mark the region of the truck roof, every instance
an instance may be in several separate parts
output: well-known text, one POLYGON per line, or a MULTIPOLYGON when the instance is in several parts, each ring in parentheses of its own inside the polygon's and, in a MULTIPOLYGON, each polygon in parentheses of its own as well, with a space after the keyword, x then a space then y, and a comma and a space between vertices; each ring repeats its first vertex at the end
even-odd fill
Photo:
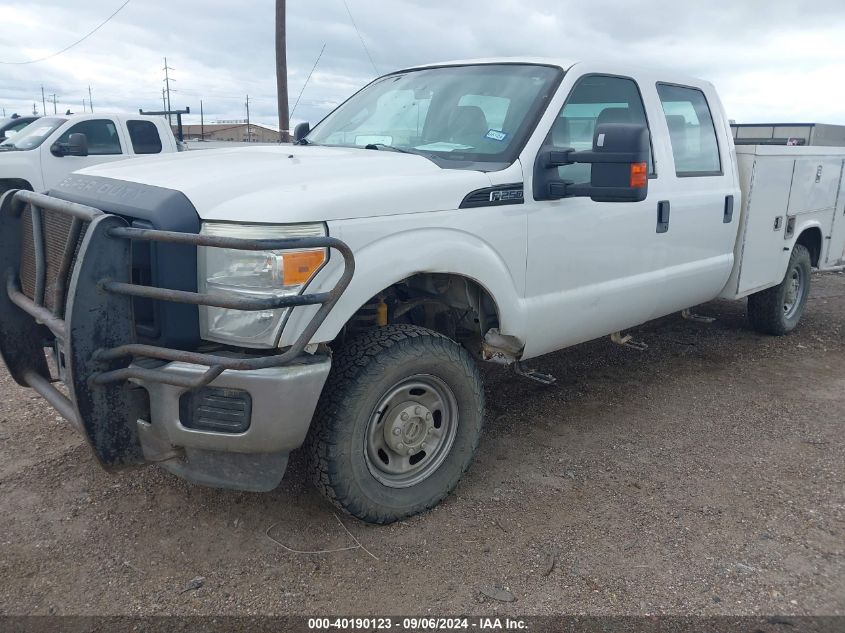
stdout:
POLYGON ((511 56, 454 60, 418 65, 395 71, 400 72, 417 69, 447 66, 477 65, 484 64, 530 64, 555 66, 567 71, 576 65, 604 67, 604 73, 612 68, 613 74, 645 76, 652 77, 657 81, 672 82, 693 85, 710 85, 709 81, 700 78, 682 74, 668 68, 650 67, 609 60, 576 60, 554 57, 522 56, 511 56))

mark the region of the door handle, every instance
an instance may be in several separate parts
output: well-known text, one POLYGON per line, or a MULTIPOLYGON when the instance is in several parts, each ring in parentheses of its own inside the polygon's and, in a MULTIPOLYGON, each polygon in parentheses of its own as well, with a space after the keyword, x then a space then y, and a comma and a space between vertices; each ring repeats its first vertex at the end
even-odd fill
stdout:
POLYGON ((668 232, 670 215, 670 201, 659 201, 657 207, 657 216, 656 233, 663 233, 668 232))
POLYGON ((734 204, 734 195, 727 195, 725 198, 724 210, 723 223, 731 223, 733 214, 734 204))

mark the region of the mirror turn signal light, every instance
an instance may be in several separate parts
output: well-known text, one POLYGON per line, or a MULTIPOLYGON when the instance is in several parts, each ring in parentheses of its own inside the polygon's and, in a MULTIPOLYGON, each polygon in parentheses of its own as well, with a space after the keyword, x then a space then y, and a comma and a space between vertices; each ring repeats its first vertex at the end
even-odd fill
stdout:
POLYGON ((283 284, 286 286, 292 286, 304 284, 319 270, 326 260, 326 252, 324 248, 317 250, 300 251, 285 253, 281 256, 283 260, 283 284))
POLYGON ((643 188, 647 186, 647 180, 648 176, 647 171, 647 165, 645 162, 633 163, 630 166, 630 188, 643 188))

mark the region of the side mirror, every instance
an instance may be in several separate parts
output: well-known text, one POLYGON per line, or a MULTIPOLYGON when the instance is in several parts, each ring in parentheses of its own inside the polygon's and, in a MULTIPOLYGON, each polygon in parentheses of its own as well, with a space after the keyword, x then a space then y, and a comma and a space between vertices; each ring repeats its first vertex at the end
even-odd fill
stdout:
POLYGON ((297 143, 301 142, 310 131, 310 124, 307 122, 301 122, 295 126, 294 131, 294 142, 297 143))
POLYGON ((68 154, 74 156, 88 156, 88 144, 86 135, 82 133, 75 133, 70 134, 67 146, 68 146, 68 154))
POLYGON ((621 123, 598 124, 594 134, 592 150, 583 151, 545 147, 538 153, 534 171, 534 197, 539 200, 549 200, 570 197, 589 197, 596 202, 634 202, 643 200, 647 197, 648 179, 649 133, 646 125, 621 123), (590 184, 575 184, 558 178, 557 167, 576 163, 592 164, 590 184))
POLYGON ((75 156, 89 156, 87 139, 86 135, 82 133, 72 133, 68 138, 68 143, 63 143, 55 142, 50 148, 51 153, 57 157, 61 157, 70 155, 75 156))

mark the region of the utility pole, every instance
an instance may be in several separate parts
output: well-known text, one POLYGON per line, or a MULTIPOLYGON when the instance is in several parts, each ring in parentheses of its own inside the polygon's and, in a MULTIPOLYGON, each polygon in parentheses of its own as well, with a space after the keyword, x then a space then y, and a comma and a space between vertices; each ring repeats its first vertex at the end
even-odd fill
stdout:
POLYGON ((200 100, 200 104, 201 124, 201 141, 204 140, 204 121, 203 106, 203 102, 204 101, 200 100))
MULTIPOLYGON (((170 98, 170 85, 169 70, 173 70, 175 69, 168 66, 166 56, 164 59, 164 69, 165 75, 166 93, 167 97, 166 102, 166 110, 170 111, 171 107, 170 98)), ((171 116, 172 115, 168 114, 168 122, 172 127, 172 121, 171 116)))
POLYGON ((166 103, 165 93, 165 89, 163 86, 162 91, 162 108, 165 112, 168 109, 166 103))
POLYGON ((85 97, 82 98, 83 112, 87 112, 86 107, 86 101, 85 97))
MULTIPOLYGON (((51 96, 52 97, 54 112, 54 114, 57 114, 57 96, 54 92, 51 96)), ((45 113, 46 115, 46 110, 45 113)))
POLYGON ((44 90, 43 84, 41 87, 42 105, 42 110, 46 116, 47 109, 46 111, 46 104, 44 90))
POLYGON ((276 67, 278 114, 280 133, 280 141, 289 142, 290 138, 290 130, 288 94, 288 84, 286 54, 286 0, 276 0, 275 6, 276 10, 276 36, 275 40, 276 50, 276 67))
POLYGON ((89 96, 88 102, 92 113, 94 112, 93 105, 92 94, 91 87, 89 84, 88 88, 88 92, 89 96))
POLYGON ((251 133, 250 122, 249 101, 249 97, 247 93, 246 98, 246 104, 245 102, 246 110, 246 115, 247 137, 247 142, 251 144, 251 133))
MULTIPOLYGON (((34 103, 33 101, 33 116, 37 116, 38 114, 38 113, 35 101, 34 103)), ((46 115, 46 112, 45 113, 46 115)))

